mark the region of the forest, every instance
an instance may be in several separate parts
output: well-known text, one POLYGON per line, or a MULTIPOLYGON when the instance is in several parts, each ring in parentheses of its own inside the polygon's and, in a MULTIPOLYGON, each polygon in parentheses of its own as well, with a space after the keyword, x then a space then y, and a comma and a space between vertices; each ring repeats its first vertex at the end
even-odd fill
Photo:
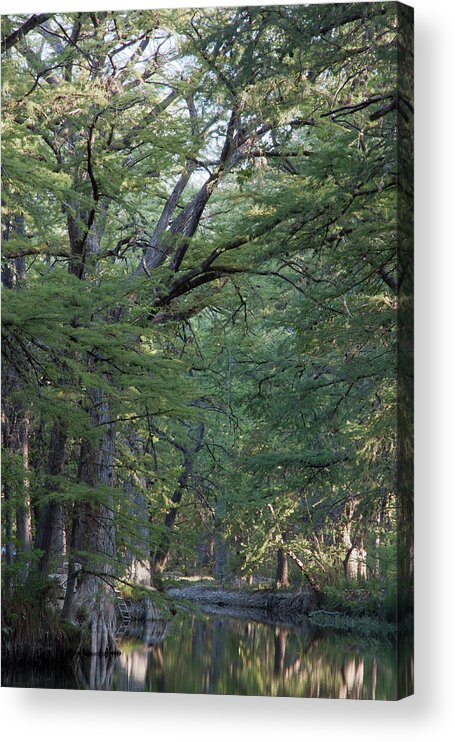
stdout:
POLYGON ((241 602, 255 596, 304 597, 314 609, 398 624, 412 609, 412 127, 412 15, 405 5, 382 2, 15 15, 2 18, 2 651, 7 658, 76 647, 88 656, 118 652, 119 607, 146 597, 164 616, 176 611, 172 591, 191 598, 191 590, 216 591, 241 602))

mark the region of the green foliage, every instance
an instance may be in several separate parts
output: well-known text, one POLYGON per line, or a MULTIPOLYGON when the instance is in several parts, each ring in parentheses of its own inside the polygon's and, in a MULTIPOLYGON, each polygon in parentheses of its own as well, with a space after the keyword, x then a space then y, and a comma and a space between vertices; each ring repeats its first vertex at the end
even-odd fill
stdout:
MULTIPOLYGON (((396 150, 397 110, 382 110, 394 98, 396 85, 396 6, 330 5, 55 14, 6 52, 3 68, 4 219, 3 374, 10 415, 4 427, 14 429, 16 411, 30 422, 30 466, 24 467, 19 445, 7 443, 4 478, 12 488, 6 512, 11 518, 23 493, 26 468, 34 511, 54 504, 61 505, 68 534, 82 511, 89 520, 110 512, 117 548, 99 552, 100 534, 93 533, 70 554, 114 576, 124 575, 134 559, 144 561, 166 547, 171 567, 210 572, 222 543, 230 550, 230 569, 238 575, 273 575, 277 549, 298 555, 308 573, 291 568, 294 585, 313 577, 323 583, 330 602, 344 610, 346 603, 336 597, 349 537, 367 549, 368 585, 373 570, 382 599, 364 611, 384 611, 395 575, 396 367, 397 315, 396 150), (52 468, 54 425, 65 432, 59 473, 52 468)), ((14 540, 17 525, 4 522, 2 531, 14 540)), ((16 23, 6 17, 5 32, 16 23)))
POLYGON ((2 656, 5 660, 14 662, 24 660, 29 662, 46 657, 53 659, 71 658, 75 653, 80 639, 79 630, 74 626, 62 621, 56 608, 56 599, 55 586, 51 581, 44 582, 40 581, 29 585, 27 589, 17 588, 11 596, 2 592, 1 618, 2 630, 2 656))

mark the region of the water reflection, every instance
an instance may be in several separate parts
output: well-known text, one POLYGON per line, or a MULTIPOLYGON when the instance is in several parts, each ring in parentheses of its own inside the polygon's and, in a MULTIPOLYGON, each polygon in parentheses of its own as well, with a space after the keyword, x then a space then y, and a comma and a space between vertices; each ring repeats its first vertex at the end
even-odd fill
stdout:
POLYGON ((46 673, 31 675, 20 668, 9 669, 3 679, 3 685, 23 685, 39 687, 68 687, 105 690, 284 696, 337 698, 344 699, 396 699, 396 663, 395 648, 392 643, 367 641, 325 630, 316 629, 306 622, 296 627, 271 625, 249 620, 220 616, 198 617, 186 614, 176 617, 171 622, 149 621, 136 628, 135 635, 121 641, 121 656, 108 658, 80 658, 62 680, 61 667, 54 676, 52 668, 46 673))
POLYGON ((110 656, 106 657, 102 656, 92 656, 88 658, 77 657, 74 663, 73 669, 78 689, 89 690, 111 690, 113 685, 113 675, 115 663, 115 656, 110 656))
POLYGON ((124 640, 122 654, 117 660, 113 688, 119 690, 222 694, 316 697, 351 699, 392 699, 396 697, 395 658, 394 648, 391 644, 360 641, 328 631, 317 630, 307 623, 292 628, 217 616, 202 618, 183 616, 172 622, 164 639, 153 644, 124 640))

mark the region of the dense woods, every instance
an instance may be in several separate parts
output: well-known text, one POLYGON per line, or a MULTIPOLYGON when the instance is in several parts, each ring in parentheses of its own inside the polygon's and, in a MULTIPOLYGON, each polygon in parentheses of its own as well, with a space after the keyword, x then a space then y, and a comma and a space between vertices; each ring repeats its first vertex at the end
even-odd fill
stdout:
POLYGON ((25 645, 82 628, 82 650, 96 654, 116 651, 115 587, 127 591, 143 584, 162 601, 169 580, 213 578, 217 586, 249 589, 249 585, 311 590, 329 607, 346 610, 355 602, 393 622, 397 619, 397 582, 404 612, 412 601, 411 497, 412 339, 409 328, 412 288, 412 84, 403 60, 412 48, 410 13, 395 3, 282 6, 4 16, 2 27, 3 184, 2 459, 2 589, 6 637, 25 645))

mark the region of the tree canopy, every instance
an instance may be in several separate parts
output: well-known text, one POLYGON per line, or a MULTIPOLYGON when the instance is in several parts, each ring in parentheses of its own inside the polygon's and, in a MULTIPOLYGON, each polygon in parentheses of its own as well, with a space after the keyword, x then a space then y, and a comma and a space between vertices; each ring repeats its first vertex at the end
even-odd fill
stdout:
POLYGON ((88 605, 93 651, 104 651, 114 644, 109 589, 117 582, 159 584, 163 572, 209 574, 221 580, 275 578, 279 585, 309 583, 319 591, 345 580, 393 592, 397 569, 397 417, 398 309, 410 272, 408 252, 399 249, 411 233, 403 219, 412 181, 397 148, 400 132, 405 143, 412 118, 412 91, 405 75, 398 81, 400 51, 409 19, 394 2, 20 15, 4 16, 2 33, 3 185, 3 527, 5 590, 13 592, 69 565, 63 615, 79 621, 88 605))

